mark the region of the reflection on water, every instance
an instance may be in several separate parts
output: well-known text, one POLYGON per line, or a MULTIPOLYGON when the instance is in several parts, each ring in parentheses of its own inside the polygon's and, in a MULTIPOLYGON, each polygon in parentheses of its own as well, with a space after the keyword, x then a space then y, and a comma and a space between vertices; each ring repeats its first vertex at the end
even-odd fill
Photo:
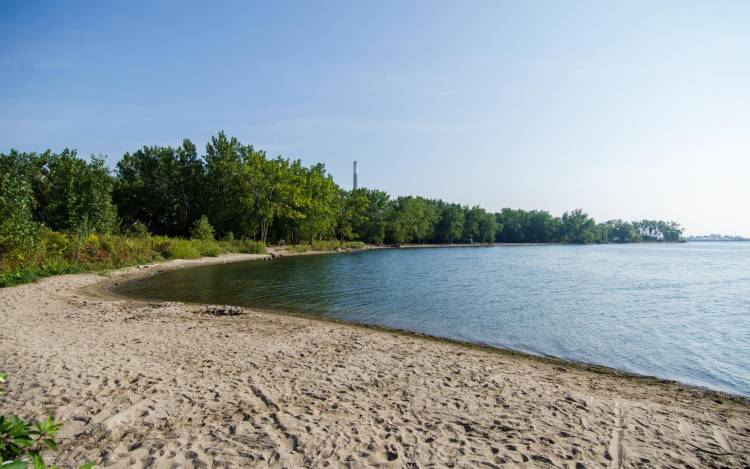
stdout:
POLYGON ((659 245, 549 246, 437 249, 384 250, 342 255, 292 257, 273 260, 207 266, 170 272, 121 286, 120 293, 143 298, 229 304, 297 312, 398 328, 613 367, 743 394, 750 396, 750 242, 659 245))

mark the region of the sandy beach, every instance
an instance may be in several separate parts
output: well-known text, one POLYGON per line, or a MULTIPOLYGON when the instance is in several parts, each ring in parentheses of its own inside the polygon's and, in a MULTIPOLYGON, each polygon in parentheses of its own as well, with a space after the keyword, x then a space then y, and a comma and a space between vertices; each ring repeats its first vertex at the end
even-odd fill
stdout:
POLYGON ((90 460, 106 467, 561 467, 573 468, 668 467, 747 467, 750 463, 750 403, 745 399, 665 381, 386 330, 224 306, 148 303, 115 297, 108 291, 115 283, 167 269, 214 262, 226 262, 265 257, 257 255, 232 255, 219 258, 183 261, 120 270, 107 275, 79 274, 48 278, 32 284, 0 289, 0 368, 10 373, 6 396, 0 397, 0 412, 38 418, 49 414, 63 422, 60 450, 48 459, 65 468, 90 460))

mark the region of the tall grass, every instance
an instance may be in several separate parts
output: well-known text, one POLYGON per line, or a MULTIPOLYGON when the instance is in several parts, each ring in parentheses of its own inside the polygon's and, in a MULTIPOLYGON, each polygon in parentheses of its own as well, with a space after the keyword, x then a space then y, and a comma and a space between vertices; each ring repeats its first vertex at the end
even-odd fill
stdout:
POLYGON ((336 240, 321 240, 317 241, 313 241, 312 245, 312 249, 316 251, 332 251, 337 249, 341 247, 340 241, 336 240))
POLYGON ((262 243, 250 240, 227 240, 221 241, 173 238, 145 234, 135 235, 109 235, 95 234, 81 240, 72 238, 64 233, 50 231, 45 233, 35 250, 17 259, 4 258, 0 264, 0 288, 33 281, 37 278, 62 274, 105 270, 148 263, 169 259, 193 259, 205 256, 216 256, 226 253, 266 253, 266 246, 262 243))
POLYGON ((333 251, 339 249, 363 249, 366 243, 359 241, 353 241, 341 243, 339 240, 321 240, 319 241, 313 241, 312 244, 302 244, 289 246, 288 249, 293 252, 306 252, 311 250, 318 251, 333 251))

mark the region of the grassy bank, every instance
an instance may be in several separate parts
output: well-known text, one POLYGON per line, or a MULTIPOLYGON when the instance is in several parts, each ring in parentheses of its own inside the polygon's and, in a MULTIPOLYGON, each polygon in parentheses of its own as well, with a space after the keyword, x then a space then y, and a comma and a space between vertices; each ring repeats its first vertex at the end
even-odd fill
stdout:
POLYGON ((0 288, 33 281, 38 278, 54 275, 106 270, 172 259, 193 259, 206 256, 216 256, 226 253, 242 253, 257 254, 266 252, 266 246, 260 242, 249 240, 228 240, 222 241, 173 238, 162 236, 140 235, 113 235, 93 234, 80 241, 62 233, 50 231, 43 235, 34 250, 13 258, 5 258, 0 266, 0 288))

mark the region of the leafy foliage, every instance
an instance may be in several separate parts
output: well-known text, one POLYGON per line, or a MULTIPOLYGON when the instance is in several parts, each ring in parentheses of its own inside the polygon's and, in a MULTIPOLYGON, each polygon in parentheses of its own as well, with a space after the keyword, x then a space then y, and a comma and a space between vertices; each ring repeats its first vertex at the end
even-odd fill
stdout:
POLYGON ((33 221, 32 216, 33 199, 29 184, 22 179, 16 179, 11 173, 0 174, 0 263, 7 269, 26 265, 33 260, 33 255, 40 243, 43 230, 41 225, 33 221))
POLYGON ((195 222, 191 231, 191 238, 204 241, 214 241, 215 237, 214 233, 214 229, 205 215, 203 215, 199 220, 195 222))
POLYGON ((202 156, 187 138, 177 147, 147 146, 121 157, 114 175, 109 172, 102 157, 93 156, 87 161, 79 158, 74 150, 65 149, 60 153, 22 153, 14 150, 0 156, 0 286, 31 280, 37 276, 91 269, 116 267, 166 258, 187 258, 231 252, 263 252, 267 243, 285 244, 335 249, 350 241, 374 244, 439 243, 550 243, 657 242, 681 240, 682 230, 677 223, 656 220, 596 222, 579 208, 557 217, 545 211, 504 208, 496 214, 483 209, 415 196, 390 197, 384 191, 362 188, 350 192, 339 187, 321 163, 306 167, 299 161, 278 156, 274 158, 221 132, 211 138, 202 156), (329 247, 320 244, 336 238, 329 247))
POLYGON ((78 238, 84 238, 94 232, 109 233, 114 226, 116 212, 111 199, 113 183, 103 157, 92 156, 88 163, 78 158, 74 150, 65 149, 62 153, 49 156, 47 165, 50 190, 47 201, 47 212, 45 218, 47 226, 56 231, 65 231, 78 238))
POLYGON ((0 269, 0 287, 28 282, 40 277, 75 272, 104 270, 152 262, 167 259, 192 259, 204 256, 214 256, 224 253, 240 252, 245 253, 265 253, 265 245, 257 241, 247 240, 218 241, 171 238, 149 234, 137 235, 94 234, 84 239, 78 248, 76 242, 64 233, 47 231, 41 238, 36 249, 27 254, 32 260, 20 266, 6 267, 5 262, 0 269))

